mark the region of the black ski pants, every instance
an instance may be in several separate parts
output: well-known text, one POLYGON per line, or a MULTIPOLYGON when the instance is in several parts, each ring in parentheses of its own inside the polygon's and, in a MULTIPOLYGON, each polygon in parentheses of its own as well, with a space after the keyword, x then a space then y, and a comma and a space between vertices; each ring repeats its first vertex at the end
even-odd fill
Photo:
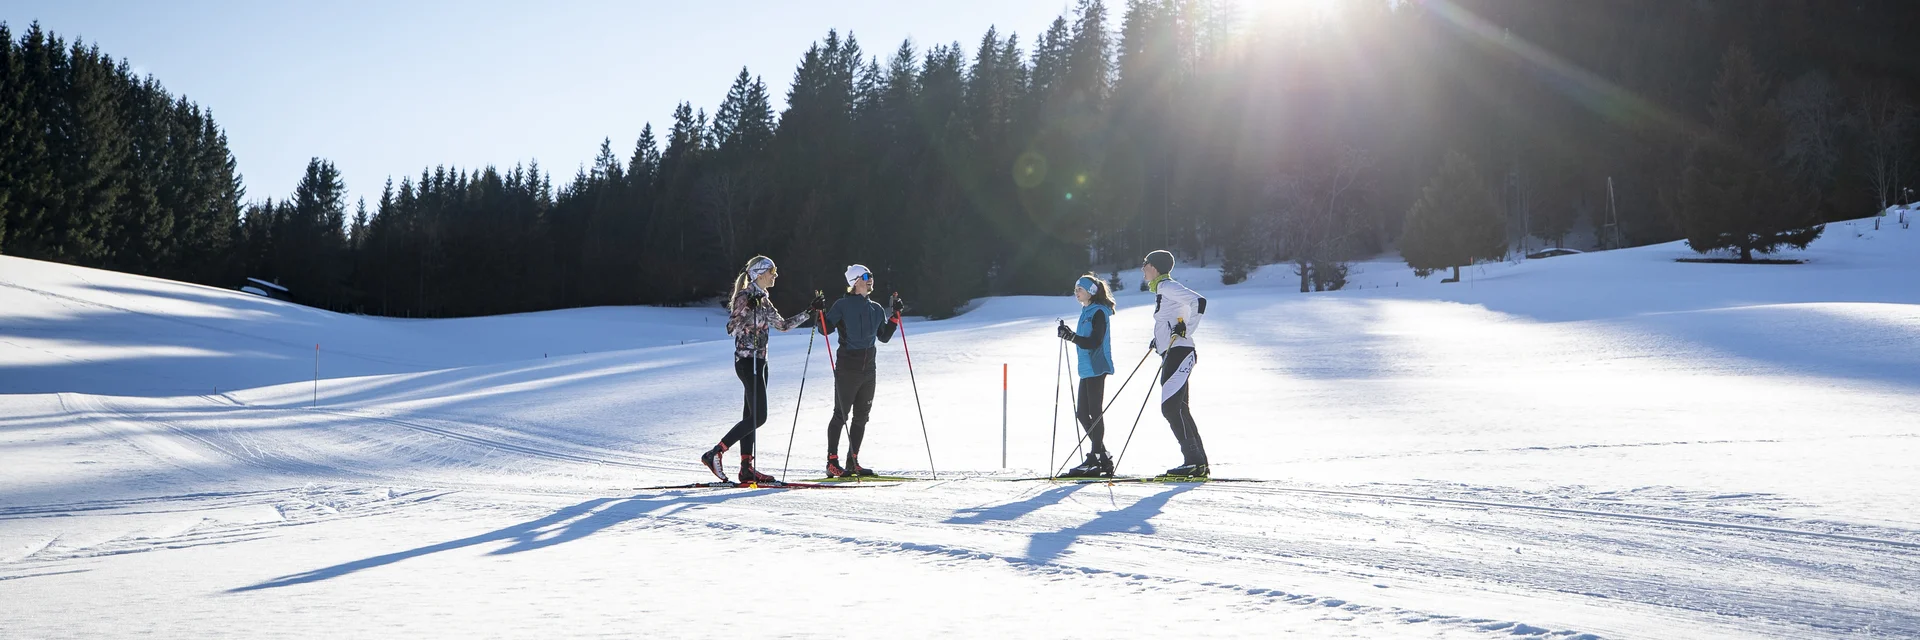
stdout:
POLYGON ((1162 402, 1161 410, 1181 448, 1184 464, 1207 464, 1207 456, 1189 407, 1188 381, 1198 356, 1191 347, 1173 347, 1164 354, 1160 374, 1162 402))
POLYGON ((767 399, 767 362, 763 359, 737 357, 735 363, 736 374, 744 388, 743 417, 722 439, 722 444, 731 448, 738 441, 741 456, 754 456, 757 428, 764 424, 768 418, 767 399))
POLYGON ((835 372, 835 400, 834 409, 828 428, 829 456, 838 454, 841 431, 851 416, 851 424, 847 431, 849 439, 847 451, 850 458, 859 454, 874 397, 876 381, 875 361, 877 349, 849 349, 841 351, 835 372))
POLYGON ((1107 453, 1104 443, 1105 428, 1102 407, 1104 399, 1104 384, 1108 376, 1104 374, 1096 376, 1080 378, 1077 397, 1076 416, 1083 430, 1088 436, 1091 453, 1107 453))

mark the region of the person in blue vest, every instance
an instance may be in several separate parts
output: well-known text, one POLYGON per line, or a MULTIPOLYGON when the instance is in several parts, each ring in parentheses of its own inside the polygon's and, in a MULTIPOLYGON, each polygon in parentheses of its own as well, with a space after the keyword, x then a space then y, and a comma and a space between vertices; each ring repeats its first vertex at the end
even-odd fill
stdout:
POLYGON ((1089 452, 1082 464, 1071 469, 1062 476, 1070 478, 1111 478, 1114 474, 1113 461, 1104 443, 1104 422, 1103 418, 1104 384, 1108 376, 1114 373, 1111 345, 1111 317, 1117 309, 1106 282, 1090 272, 1076 281, 1073 295, 1082 306, 1076 330, 1061 322, 1056 335, 1076 346, 1079 380, 1076 416, 1090 443, 1089 452))
POLYGON ((825 313, 822 332, 829 335, 837 331, 840 335, 840 347, 835 373, 834 410, 828 428, 828 452, 826 470, 828 477, 873 476, 874 472, 860 465, 858 459, 875 392, 877 341, 889 342, 896 330, 903 304, 897 295, 893 298, 891 311, 870 299, 874 284, 870 270, 860 264, 848 266, 844 274, 849 294, 836 301, 825 313), (842 427, 847 425, 851 416, 851 424, 847 431, 849 439, 845 467, 841 466, 838 454, 842 427))

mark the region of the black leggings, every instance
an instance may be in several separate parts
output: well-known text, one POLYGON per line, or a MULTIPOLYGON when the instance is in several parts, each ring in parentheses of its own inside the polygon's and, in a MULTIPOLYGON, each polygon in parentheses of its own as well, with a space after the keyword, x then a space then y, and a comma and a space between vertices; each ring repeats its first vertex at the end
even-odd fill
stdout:
POLYGON ((738 441, 741 456, 754 456, 756 429, 765 423, 768 415, 767 402, 767 364, 765 360, 756 358, 736 358, 735 364, 736 374, 744 388, 743 418, 722 438, 722 444, 729 447, 738 441))
POLYGON ((850 416, 848 455, 852 457, 859 453, 868 421, 876 385, 875 360, 877 349, 847 349, 842 351, 835 372, 835 405, 828 429, 829 456, 837 455, 841 431, 850 416))
POLYGON ((1189 407, 1188 396, 1188 380, 1198 356, 1191 347, 1176 347, 1168 350, 1164 355, 1160 375, 1162 386, 1162 412, 1181 447, 1184 464, 1207 464, 1207 456, 1189 407))
POLYGON ((1103 374, 1097 376, 1081 378, 1078 390, 1077 419, 1090 440, 1090 453, 1105 453, 1104 436, 1105 429, 1102 410, 1102 404, 1104 400, 1104 385, 1107 375, 1103 374))

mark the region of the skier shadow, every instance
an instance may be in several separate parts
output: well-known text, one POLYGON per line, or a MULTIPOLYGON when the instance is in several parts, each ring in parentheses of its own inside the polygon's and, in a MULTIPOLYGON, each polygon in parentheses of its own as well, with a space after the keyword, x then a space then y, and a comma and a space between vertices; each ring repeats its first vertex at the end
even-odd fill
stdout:
POLYGON ((948 524, 980 524, 989 522, 1014 520, 1048 506, 1058 503, 1087 485, 1076 483, 1050 489, 1026 500, 1002 505, 962 509, 943 523, 948 524))
POLYGON ((701 494, 677 492, 657 496, 621 498, 597 498, 566 507, 540 518, 472 536, 284 576, 256 584, 229 589, 227 593, 239 593, 291 586, 331 579, 428 555, 496 542, 509 542, 507 546, 491 551, 486 555, 504 555, 541 549, 583 538, 625 521, 648 516, 666 516, 694 506, 720 503, 735 499, 769 494, 778 490, 765 490, 723 494, 701 494))
POLYGON ((1155 534, 1155 528, 1149 521, 1160 513, 1168 502, 1175 496, 1193 489, 1197 484, 1179 484, 1142 499, 1122 509, 1101 512, 1092 520, 1051 533, 1037 533, 1030 539, 1026 560, 1038 564, 1049 563, 1056 559, 1083 536, 1122 533, 1155 534))

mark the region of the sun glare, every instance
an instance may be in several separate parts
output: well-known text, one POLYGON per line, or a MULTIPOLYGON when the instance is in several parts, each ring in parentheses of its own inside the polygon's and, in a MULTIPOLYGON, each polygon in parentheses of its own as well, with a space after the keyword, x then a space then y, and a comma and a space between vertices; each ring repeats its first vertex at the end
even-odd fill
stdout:
POLYGON ((1276 24, 1326 21, 1337 15, 1340 9, 1340 4, 1349 0, 1243 0, 1242 6, 1252 13, 1256 24, 1276 24))

